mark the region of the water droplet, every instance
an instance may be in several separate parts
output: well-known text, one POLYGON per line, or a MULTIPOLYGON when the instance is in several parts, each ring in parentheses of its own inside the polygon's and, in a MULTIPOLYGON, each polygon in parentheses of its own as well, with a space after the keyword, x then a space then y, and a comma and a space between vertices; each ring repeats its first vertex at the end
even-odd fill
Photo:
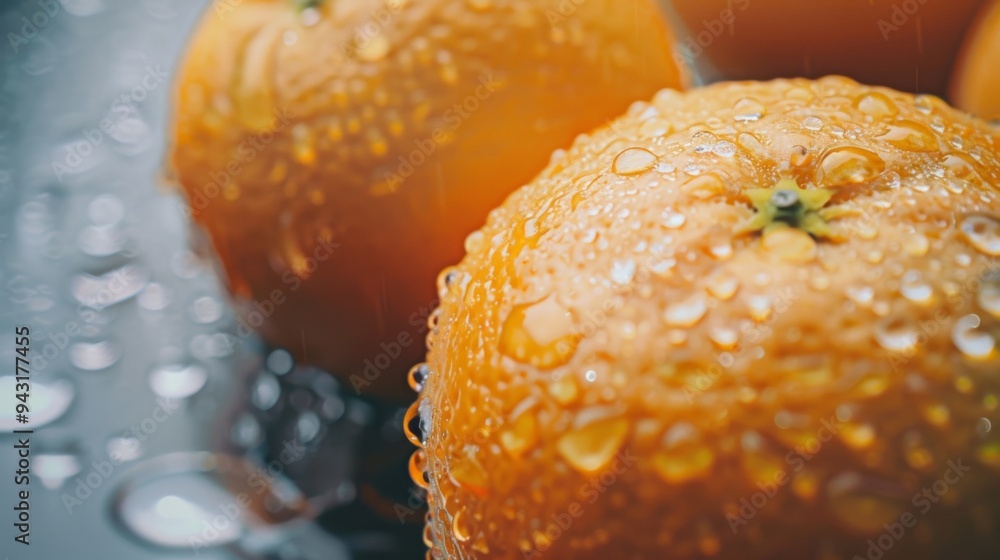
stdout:
POLYGON ((146 462, 116 490, 114 502, 114 519, 142 540, 162 547, 187 548, 194 542, 205 543, 203 536, 206 527, 215 527, 214 539, 206 543, 210 546, 223 546, 237 540, 248 531, 290 522, 306 515, 311 508, 296 487, 283 477, 265 477, 266 484, 250 486, 250 481, 263 480, 257 475, 262 468, 237 457, 204 453, 169 454, 146 462), (229 517, 229 523, 212 523, 234 508, 242 514, 229 517))
POLYGON ((731 142, 726 141, 722 141, 715 144, 712 149, 713 153, 718 156, 723 157, 731 157, 735 155, 736 151, 736 146, 731 142))
POLYGON ((78 342, 71 345, 69 349, 69 358, 73 366, 85 371, 97 371, 109 368, 119 361, 122 355, 121 349, 111 341, 99 341, 97 342, 78 342))
POLYGON ((147 271, 135 265, 128 264, 98 276, 83 274, 76 275, 71 281, 71 292, 75 299, 81 304, 94 309, 100 310, 125 301, 140 293, 149 281, 149 275, 147 271))
POLYGON ((809 130, 816 131, 820 131, 823 127, 823 123, 822 119, 814 116, 810 116, 805 119, 802 124, 803 127, 809 130))
MULTIPOLYGON (((15 409, 13 405, 0 408, 0 432, 9 432, 20 429, 38 429, 60 418, 69 408, 76 394, 75 387, 66 379, 46 380, 34 379, 31 383, 29 423, 22 424, 16 421, 15 409)), ((15 395, 22 391, 16 391, 17 380, 15 376, 1 376, 0 381, 0 398, 2 402, 15 403, 15 395)))
POLYGON ((801 264, 809 263, 816 259, 818 249, 815 240, 807 233, 799 229, 790 227, 785 227, 769 231, 761 237, 761 248, 767 253, 785 261, 801 264))
POLYGON ((970 314, 959 319, 954 326, 952 332, 952 339, 957 348, 968 357, 974 359, 987 359, 993 356, 996 349, 997 340, 988 332, 978 330, 981 325, 981 320, 978 315, 970 314))
POLYGON ((411 368, 408 373, 408 382, 410 387, 416 392, 421 392, 426 382, 430 375, 430 367, 425 363, 421 363, 411 368))
POLYGON ((689 444, 671 450, 661 451, 655 454, 653 458, 653 466, 660 477, 670 484, 680 484, 703 477, 710 473, 715 460, 715 456, 712 450, 706 446, 698 444, 689 444))
POLYGON ((71 439, 61 438, 54 441, 43 441, 38 446, 38 454, 34 459, 31 470, 33 475, 37 475, 44 487, 50 490, 55 490, 60 488, 66 480, 78 474, 82 469, 81 457, 82 453, 80 446, 76 441, 71 439))
POLYGON ((723 301, 727 301, 733 298, 739 289, 740 285, 739 279, 735 276, 725 272, 719 271, 709 276, 706 280, 706 291, 711 295, 723 301))
POLYGON ((902 278, 900 284, 900 293, 907 299, 915 303, 923 304, 927 304, 931 302, 933 297, 933 288, 923 280, 922 274, 918 271, 908 271, 902 278))
POLYGON ((817 175, 817 182, 826 186, 836 186, 862 183, 873 179, 882 173, 885 169, 885 162, 876 153, 852 146, 832 148, 823 155, 817 175))
POLYGON ((207 381, 207 372, 203 367, 193 364, 169 364, 154 368, 149 376, 148 382, 154 393, 162 397, 174 399, 185 399, 195 394, 203 388, 207 381))
POLYGON ((919 332, 911 325, 908 322, 896 320, 885 320, 878 324, 875 329, 874 333, 876 340, 881 347, 888 351, 902 353, 906 354, 916 349, 919 341, 919 332))
POLYGON ((295 431, 297 439, 304 443, 308 443, 316 439, 322 431, 322 424, 318 416, 315 412, 307 410, 300 415, 295 426, 295 431))
POLYGON ((586 475, 594 475, 609 465, 625 440, 629 429, 629 422, 621 418, 612 418, 593 421, 581 427, 574 428, 560 437, 556 445, 558 453, 576 470, 586 475))
POLYGON ((133 461, 141 457, 144 451, 142 442, 136 437, 127 435, 113 437, 108 440, 105 446, 106 454, 116 463, 121 463, 133 461))
POLYGON ((521 456, 535 445, 537 438, 537 431, 536 420, 533 414, 530 411, 522 413, 510 422, 509 426, 500 433, 500 441, 501 445, 512 457, 517 458, 521 456))
POLYGON ((570 312, 555 300, 552 296, 539 302, 514 307, 504 322, 500 336, 500 349, 502 353, 518 361, 531 364, 542 369, 550 369, 568 362, 575 352, 580 337, 574 330, 574 321, 570 312))
POLYGON ((676 229, 680 228, 685 224, 687 219, 685 215, 669 209, 663 212, 662 217, 664 226, 669 229, 676 229))
POLYGON ((265 365, 269 371, 279 376, 288 374, 293 368, 295 364, 293 357, 289 352, 283 349, 276 349, 269 354, 266 360, 265 365))
POLYGON ((249 449, 259 444, 262 440, 263 431, 257 419, 251 413, 242 413, 233 424, 231 431, 231 441, 238 446, 249 449))
POLYGON ((992 426, 991 421, 987 418, 983 417, 978 420, 976 426, 976 430, 977 434, 981 437, 985 437, 991 432, 992 426))
POLYGON ((747 303, 751 317, 758 322, 762 322, 768 320, 771 316, 773 312, 773 304, 771 298, 765 295, 754 295, 747 298, 747 303))
POLYGON ((223 304, 217 299, 211 296, 203 296, 194 300, 191 306, 190 314, 193 321, 200 324, 210 324, 216 322, 222 317, 224 310, 223 304))
POLYGON ((960 230, 964 239, 979 251, 991 256, 1000 256, 1000 220, 990 216, 979 214, 964 216, 960 223, 960 230))
POLYGON ((277 403, 281 393, 281 387, 276 377, 268 373, 262 373, 254 385, 251 394, 251 399, 254 405, 260 410, 269 410, 277 403))
POLYGON ((457 511, 453 517, 452 528, 452 533, 456 540, 460 542, 466 542, 470 540, 471 536, 466 517, 466 510, 462 508, 457 511))
POLYGON ((915 233, 904 238, 902 242, 904 250, 911 255, 916 256, 922 256, 926 255, 930 247, 930 243, 927 237, 919 233, 915 233))
POLYGON ((719 177, 714 174, 699 175, 689 180, 680 186, 679 190, 693 197, 706 200, 725 194, 726 190, 725 184, 719 177))
POLYGON ((902 150, 917 152, 930 152, 939 150, 938 141, 932 130, 922 124, 912 121, 903 120, 890 125, 888 132, 876 138, 902 150))
POLYGON ((648 150, 641 148, 629 148, 618 155, 613 162, 612 171, 619 175, 627 176, 639 174, 651 169, 657 164, 657 156, 648 150))
POLYGON ((410 442, 419 447, 423 447, 426 435, 423 426, 424 422, 420 416, 420 405, 423 400, 411 404, 404 416, 403 424, 404 432, 410 442))
POLYGON ((898 109, 893 101, 887 96, 878 92, 870 92, 862 97, 857 104, 859 110, 865 114, 877 117, 890 117, 898 114, 898 109))
POLYGON ((664 313, 664 319, 667 325, 674 327, 691 327, 700 322, 707 312, 707 302, 703 296, 696 294, 681 302, 668 306, 664 313))
POLYGON ((548 392, 556 402, 563 406, 567 406, 574 403, 579 395, 579 386, 573 375, 564 375, 555 380, 549 385, 548 392))

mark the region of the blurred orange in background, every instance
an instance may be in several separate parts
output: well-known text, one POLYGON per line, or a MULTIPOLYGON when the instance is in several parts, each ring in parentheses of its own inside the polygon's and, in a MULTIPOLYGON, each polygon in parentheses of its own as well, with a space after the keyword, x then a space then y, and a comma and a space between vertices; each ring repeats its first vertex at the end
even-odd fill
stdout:
POLYGON ((300 360, 330 369, 360 391, 410 397, 404 373, 423 356, 427 317, 436 304, 435 279, 442 268, 462 258, 464 237, 483 223, 489 210, 542 169, 553 151, 664 87, 680 87, 681 75, 671 51, 674 41, 654 1, 476 0, 345 0, 297 3, 312 6, 300 12, 290 0, 258 0, 230 8, 223 3, 208 11, 191 41, 179 73, 171 161, 190 202, 193 219, 206 229, 231 291, 244 305, 239 315, 246 326, 260 329, 271 343, 289 348, 300 360))
POLYGON ((952 101, 959 107, 987 119, 1000 119, 1000 2, 993 2, 984 7, 975 27, 969 34, 959 60, 951 91, 952 101))
POLYGON ((819 77, 831 74, 845 75, 864 83, 882 85, 905 91, 943 96, 963 39, 983 0, 660 0, 674 10, 677 21, 687 28, 678 31, 682 57, 696 66, 703 81, 762 79, 781 77, 819 77))

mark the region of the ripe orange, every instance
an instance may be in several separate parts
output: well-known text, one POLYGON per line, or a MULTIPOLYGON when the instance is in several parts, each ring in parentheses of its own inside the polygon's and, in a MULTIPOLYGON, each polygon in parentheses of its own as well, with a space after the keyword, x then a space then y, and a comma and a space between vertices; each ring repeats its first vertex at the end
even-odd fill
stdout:
POLYGON ((983 0, 759 0, 660 0, 663 4, 672 6, 686 31, 679 33, 680 42, 679 53, 699 66, 706 78, 713 80, 766 79, 784 77, 818 77, 833 73, 846 75, 863 82, 883 85, 905 91, 943 95, 963 38, 983 0))
POLYGON ((1000 119, 1000 75, 997 71, 1000 54, 1000 2, 993 2, 984 8, 976 26, 966 40, 952 84, 952 98, 956 106, 988 119, 1000 119))
POLYGON ((667 89, 557 157, 537 179, 511 196, 469 240, 466 258, 449 270, 426 367, 414 370, 413 385, 424 388, 406 419, 419 449, 410 465, 418 483, 430 488, 429 538, 433 558, 715 559, 995 558, 1000 546, 1000 431, 996 427, 1000 389, 1000 138, 987 126, 939 101, 834 78, 727 83, 682 93, 667 89))
POLYGON ((681 81, 671 53, 672 39, 652 0, 622 4, 609 0, 580 2, 507 0, 342 0, 332 1, 246 0, 237 7, 221 2, 205 15, 191 41, 178 79, 171 163, 187 195, 194 218, 206 230, 233 294, 248 305, 240 318, 301 358, 345 377, 358 391, 406 394, 405 371, 421 357, 426 318, 436 302, 435 275, 442 266, 461 257, 464 237, 482 222, 488 211, 540 170, 554 149, 568 145, 575 136, 619 114, 634 100, 681 81))

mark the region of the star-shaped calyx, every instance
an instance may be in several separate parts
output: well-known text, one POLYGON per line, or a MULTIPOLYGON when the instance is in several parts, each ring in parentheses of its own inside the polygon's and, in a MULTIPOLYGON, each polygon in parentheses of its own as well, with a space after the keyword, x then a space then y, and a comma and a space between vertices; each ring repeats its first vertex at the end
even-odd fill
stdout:
POLYGON ((802 231, 817 239, 836 239, 835 233, 828 223, 831 220, 842 216, 844 212, 837 208, 825 208, 836 192, 829 189, 802 189, 794 179, 783 179, 771 188, 761 188, 746 190, 746 195, 756 211, 754 215, 735 229, 737 234, 755 233, 759 232, 765 235, 780 229, 792 227, 802 231))

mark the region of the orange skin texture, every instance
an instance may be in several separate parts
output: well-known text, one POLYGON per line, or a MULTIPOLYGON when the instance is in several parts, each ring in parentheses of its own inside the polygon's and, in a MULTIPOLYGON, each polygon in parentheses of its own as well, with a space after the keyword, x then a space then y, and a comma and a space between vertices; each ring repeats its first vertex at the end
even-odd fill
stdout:
POLYGON ((829 74, 841 74, 863 82, 882 85, 903 91, 944 95, 963 39, 984 0, 926 0, 913 15, 898 11, 908 2, 897 0, 660 0, 665 5, 672 6, 685 30, 677 32, 681 43, 706 31, 706 22, 714 22, 727 9, 732 9, 732 25, 726 24, 717 37, 703 36, 708 45, 701 56, 692 58, 710 81, 801 77, 816 78, 829 74), (893 27, 880 26, 881 21, 893 27))
POLYGON ((609 0, 592 0, 563 15, 558 1, 492 0, 327 1, 305 17, 318 20, 307 25, 289 0, 251 0, 222 14, 207 12, 192 39, 179 74, 170 158, 175 176, 187 193, 195 220, 205 229, 233 296, 247 305, 241 316, 252 326, 253 302, 282 301, 260 330, 269 342, 288 348, 301 360, 327 368, 361 392, 404 398, 406 370, 421 357, 427 317, 436 304, 435 277, 442 266, 461 257, 464 237, 482 223, 488 211, 544 167, 553 149, 569 145, 575 136, 618 115, 633 101, 682 82, 670 50, 673 40, 655 4, 644 0, 623 6, 609 0), (221 190, 209 183, 234 161, 230 184, 221 190), (275 120, 275 111, 290 114, 287 124, 275 120))
POLYGON ((847 559, 867 555, 868 541, 885 533, 884 525, 915 519, 884 559, 995 558, 1000 542, 1000 435, 995 427, 1000 387, 1000 138, 985 124, 941 102, 831 76, 814 82, 803 79, 719 84, 683 93, 667 89, 558 155, 542 174, 491 213, 485 226, 470 238, 468 254, 448 275, 426 366, 430 372, 407 419, 423 421, 411 474, 429 490, 431 558, 468 559, 847 559), (812 237, 800 226, 746 229, 761 214, 750 197, 784 180, 795 180, 805 197, 830 196, 812 237), (918 494, 948 476, 947 498, 926 506, 918 494), (957 480, 948 461, 968 470, 957 480))
POLYGON ((1000 2, 993 2, 984 8, 976 26, 967 39, 961 55, 952 85, 951 95, 956 106, 986 119, 1000 119, 1000 74, 996 71, 1000 60, 1000 2))

